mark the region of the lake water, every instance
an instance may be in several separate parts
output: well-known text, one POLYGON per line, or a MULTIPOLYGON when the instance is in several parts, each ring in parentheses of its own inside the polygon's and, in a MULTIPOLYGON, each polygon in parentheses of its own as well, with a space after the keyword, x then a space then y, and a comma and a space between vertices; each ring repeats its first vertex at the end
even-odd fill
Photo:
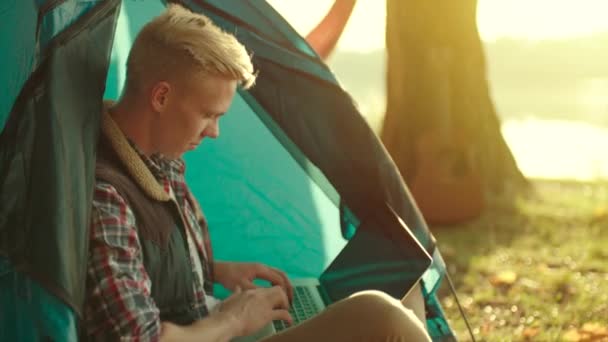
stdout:
MULTIPOLYGON (((608 128, 575 121, 528 118, 530 119, 517 119, 503 120, 502 127, 502 133, 514 156, 522 172, 528 177, 534 178, 592 180, 608 180, 608 128)), ((382 115, 370 116, 366 118, 374 130, 378 133, 383 119, 382 115)))
POLYGON ((520 168, 526 176, 536 178, 549 178, 589 180, 608 179, 608 128, 600 127, 580 122, 560 120, 531 119, 503 121, 502 132, 516 159, 520 168))

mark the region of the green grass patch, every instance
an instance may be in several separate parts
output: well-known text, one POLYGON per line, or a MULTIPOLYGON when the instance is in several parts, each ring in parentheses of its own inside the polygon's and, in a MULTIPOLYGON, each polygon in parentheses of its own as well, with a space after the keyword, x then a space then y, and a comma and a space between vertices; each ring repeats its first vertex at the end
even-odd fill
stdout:
MULTIPOLYGON (((508 203, 496 203, 474 222, 450 227, 434 227, 433 230, 455 284, 457 293, 478 340, 485 341, 608 341, 608 335, 603 336, 604 326, 608 332, 608 184, 547 181, 533 181, 533 192, 508 203), (590 333, 585 330, 592 326, 596 329, 590 333)), ((442 303, 452 326, 462 342, 470 340, 466 328, 453 298, 444 286, 440 293, 442 303)))

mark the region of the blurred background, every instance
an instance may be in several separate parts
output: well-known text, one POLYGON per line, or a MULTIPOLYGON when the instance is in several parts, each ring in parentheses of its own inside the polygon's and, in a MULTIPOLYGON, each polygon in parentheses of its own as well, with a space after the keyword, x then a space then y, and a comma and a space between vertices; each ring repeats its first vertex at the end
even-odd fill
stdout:
MULTIPOLYGON (((525 176, 540 178, 571 178, 585 180, 608 178, 608 160, 602 152, 608 149, 608 22, 608 2, 601 0, 510 0, 478 0, 477 23, 486 56, 491 94, 501 121, 503 134, 525 176)), ((386 52, 385 45, 386 11, 385 1, 373 0, 358 0, 351 16, 334 52, 327 61, 343 85, 359 104, 362 113, 375 130, 379 130, 384 116, 386 100, 385 82, 386 52)), ((311 31, 333 4, 334 0, 312 0, 304 2, 269 0, 271 4, 304 36, 311 31)))
MULTIPOLYGON (((326 61, 358 105, 362 114, 386 144, 435 234, 476 340, 488 341, 608 341, 608 155, 608 0, 465 0, 457 2, 396 0, 358 0, 335 50, 326 61), (446 174, 436 171, 447 166, 437 160, 450 160, 450 155, 432 150, 445 132, 463 128, 465 139, 451 140, 457 146, 471 147, 474 161, 459 179, 450 170, 448 180, 439 182, 446 174), (433 132, 440 131, 427 142, 426 132, 433 132)), ((334 4, 334 0, 311 0, 304 2, 272 0, 268 1, 304 36, 311 32, 334 4)), ((454 298, 444 288, 442 304, 461 341, 471 340, 454 298)))

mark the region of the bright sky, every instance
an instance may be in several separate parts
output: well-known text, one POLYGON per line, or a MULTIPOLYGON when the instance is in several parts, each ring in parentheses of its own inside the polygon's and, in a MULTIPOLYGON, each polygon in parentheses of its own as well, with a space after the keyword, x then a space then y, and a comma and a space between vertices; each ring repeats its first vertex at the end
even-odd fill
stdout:
MULTIPOLYGON (((481 35, 484 40, 493 40, 500 37, 512 37, 532 39, 558 38, 602 31, 608 31, 608 0, 478 0, 478 23, 481 35)), ((352 16, 338 45, 341 49, 362 51, 380 48, 384 45, 385 5, 383 0, 358 0, 352 16)), ((305 1, 289 0, 267 0, 303 35, 309 32, 328 11, 335 0, 309 0, 305 1)))

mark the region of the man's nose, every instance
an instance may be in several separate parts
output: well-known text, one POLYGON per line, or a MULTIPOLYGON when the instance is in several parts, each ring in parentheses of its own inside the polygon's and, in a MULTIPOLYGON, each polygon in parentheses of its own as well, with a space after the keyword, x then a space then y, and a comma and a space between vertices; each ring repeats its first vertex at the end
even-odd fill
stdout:
POLYGON ((219 123, 216 119, 208 128, 207 136, 214 139, 218 137, 219 137, 220 133, 219 123))

